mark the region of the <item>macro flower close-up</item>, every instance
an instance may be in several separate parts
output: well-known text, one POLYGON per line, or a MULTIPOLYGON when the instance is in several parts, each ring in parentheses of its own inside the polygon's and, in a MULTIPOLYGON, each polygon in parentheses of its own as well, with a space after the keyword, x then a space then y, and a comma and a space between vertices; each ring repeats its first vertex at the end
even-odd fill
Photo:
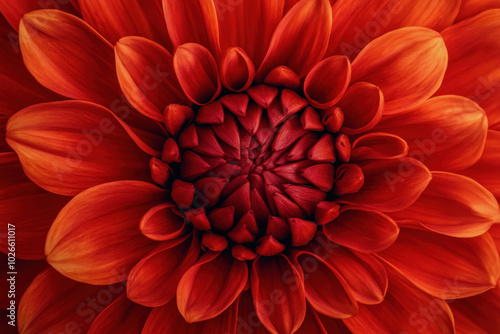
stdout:
POLYGON ((0 248, 2 260, 1 333, 252 334, 416 334, 421 333, 500 334, 500 0, 0 0, 0 248))

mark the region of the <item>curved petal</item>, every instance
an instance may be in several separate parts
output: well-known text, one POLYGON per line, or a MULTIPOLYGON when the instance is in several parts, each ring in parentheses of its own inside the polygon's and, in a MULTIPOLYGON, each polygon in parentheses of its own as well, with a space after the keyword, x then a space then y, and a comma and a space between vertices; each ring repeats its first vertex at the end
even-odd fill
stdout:
POLYGON ((163 112, 168 105, 173 103, 186 105, 190 102, 185 96, 175 75, 172 55, 160 45, 145 38, 133 36, 121 38, 115 46, 116 70, 121 88, 130 103, 139 111, 146 116, 158 121, 163 121, 163 112))
POLYGON ((94 334, 118 332, 125 334, 136 334, 141 333, 143 327, 151 311, 151 309, 136 304, 127 299, 126 294, 122 294, 114 301, 102 311, 92 323, 90 328, 87 334, 94 334))
POLYGON ((370 133, 362 136, 355 140, 352 146, 351 161, 361 161, 371 159, 395 159, 407 156, 409 148, 405 140, 398 136, 387 133, 378 133, 370 133))
POLYGON ((261 81, 275 68, 281 65, 287 66, 300 77, 303 77, 322 59, 327 47, 332 25, 331 7, 328 0, 305 0, 298 3, 285 15, 278 25, 271 40, 269 48, 263 61, 257 72, 256 77, 257 81, 261 81))
POLYGON ((304 285, 303 281, 299 273, 285 256, 281 254, 273 257, 260 257, 253 261, 251 275, 251 287, 254 304, 258 317, 267 330, 274 334, 281 333, 293 333, 300 327, 305 317, 306 311, 306 303, 304 285), (269 312, 269 307, 273 308, 274 312, 269 312))
POLYGON ((450 308, 443 300, 433 297, 420 290, 398 271, 390 266, 386 267, 389 279, 389 286, 386 297, 382 303, 376 305, 360 306, 359 314, 351 318, 342 320, 353 333, 408 333, 421 332, 449 334, 455 334, 453 318, 450 308))
POLYGON ((495 0, 461 0, 461 4, 459 12, 455 22, 459 22, 468 18, 472 17, 485 11, 491 9, 500 8, 500 3, 495 0))
POLYGON ((381 160, 370 161, 361 165, 365 180, 361 189, 356 193, 343 196, 338 199, 338 202, 349 204, 358 204, 366 207, 384 212, 390 212, 399 211, 409 206, 417 199, 427 186, 431 179, 431 174, 427 168, 419 161, 411 158, 403 158, 399 159, 381 160))
POLYGON ((164 305, 174 297, 176 292, 177 286, 182 276, 198 259, 200 252, 200 247, 199 242, 195 236, 189 239, 185 236, 180 238, 163 243, 152 251, 133 267, 128 277, 127 286, 127 297, 133 301, 139 304, 152 307, 158 307, 164 305))
POLYGON ((232 47, 227 49, 221 64, 221 80, 225 87, 235 92, 241 92, 249 88, 253 81, 255 74, 255 68, 251 60, 242 48, 232 47))
POLYGON ((202 45, 210 51, 214 58, 218 58, 220 52, 219 39, 219 30, 215 5, 213 0, 163 0, 163 9, 168 30, 174 49, 185 43, 196 43, 202 45))
POLYGON ((331 333, 326 331, 318 315, 309 304, 307 307, 306 315, 304 321, 299 329, 295 334, 308 334, 312 333, 319 334, 326 334, 331 333))
POLYGON ((361 252, 368 253, 378 252, 390 246, 396 239, 399 233, 399 229, 395 222, 388 216, 376 211, 368 210, 357 207, 346 206, 340 211, 340 215, 331 222, 324 226, 324 233, 331 241, 344 246, 361 252))
POLYGON ((54 333, 65 332, 69 327, 73 331, 86 332, 92 322, 99 313, 126 289, 123 285, 119 284, 104 286, 82 284, 64 277, 52 268, 48 268, 37 276, 21 298, 19 305, 19 333, 54 333))
POLYGON ((238 322, 235 334, 267 334, 269 333, 260 321, 258 317, 254 306, 252 294, 250 288, 242 293, 239 300, 238 311, 238 322))
POLYGON ((439 95, 453 94, 467 97, 478 103, 487 113, 490 127, 500 123, 500 113, 498 113, 500 106, 500 40, 492 31, 500 30, 500 9, 493 9, 484 12, 474 17, 459 23, 443 31, 442 35, 449 53, 449 65, 441 87, 437 93, 439 95))
POLYGON ((498 202, 491 193, 473 180, 463 176, 444 172, 432 172, 432 180, 417 201, 403 211, 392 213, 391 216, 396 220, 404 220, 408 219, 417 221, 427 228, 435 232, 454 237, 475 237, 487 232, 493 223, 500 222, 500 214, 498 202))
POLYGON ((454 299, 467 297, 481 293, 495 286, 500 276, 500 263, 498 253, 492 238, 488 233, 474 238, 453 238, 428 231, 402 228, 398 239, 391 247, 380 253, 380 256, 395 266, 421 289, 438 298, 445 299, 454 299))
POLYGON ((121 38, 127 36, 141 36, 157 42, 165 46, 167 49, 172 50, 172 44, 165 27, 161 0, 146 1, 132 0, 125 1, 89 0, 78 0, 78 1, 84 20, 92 26, 113 45, 121 38))
POLYGON ((352 64, 352 82, 366 81, 378 86, 381 90, 385 99, 385 107, 384 114, 395 114, 419 105, 433 95, 440 86, 446 70, 448 58, 446 47, 441 35, 435 31, 426 28, 414 27, 409 27, 392 31, 374 40, 366 46, 352 64))
POLYGON ((221 49, 223 52, 230 47, 241 47, 248 55, 257 68, 259 67, 267 51, 272 36, 276 27, 282 18, 285 0, 277 0, 273 1, 263 0, 220 0, 215 2, 218 19, 221 49))
POLYGON ((487 189, 500 201, 500 179, 499 175, 500 167, 500 152, 498 149, 500 146, 500 131, 488 131, 486 142, 482 156, 474 165, 464 170, 457 172, 474 179, 487 189))
MULTIPOLYGON (((15 225, 16 235, 16 258, 32 260, 41 259, 45 258, 44 251, 45 239, 49 229, 54 219, 70 198, 57 195, 47 192, 40 188, 26 177, 19 161, 14 152, 9 153, 0 153, 0 217, 1 225, 7 229, 7 224, 11 224, 15 225)), ((7 254, 8 244, 7 232, 0 234, 0 250, 7 254)))
POLYGON ((47 237, 45 252, 47 256, 47 261, 59 272, 74 280, 91 284, 109 284, 125 280, 120 275, 127 275, 131 268, 138 262, 140 258, 154 247, 155 243, 141 234, 138 228, 139 220, 149 208, 164 200, 166 196, 166 191, 148 183, 137 181, 121 181, 108 183, 88 189, 75 197, 62 209, 52 225, 47 237))
POLYGON ((92 103, 80 101, 63 101, 36 105, 25 109, 12 116, 7 125, 7 142, 16 151, 28 177, 39 186, 49 191, 63 195, 75 195, 87 188, 106 182, 126 179, 150 181, 149 162, 150 156, 137 147, 116 117, 108 110, 92 103))
POLYGON ((202 105, 211 103, 219 94, 221 90, 221 83, 219 77, 216 61, 207 49, 198 44, 192 43, 180 45, 176 50, 173 60, 175 72, 182 88, 189 99, 197 104, 202 105))
POLYGON ((362 133, 367 131, 374 127, 381 119, 384 111, 384 97, 380 88, 372 84, 365 82, 358 82, 348 88, 345 94, 339 102, 338 105, 341 109, 344 115, 344 121, 342 129, 343 133, 350 135, 362 133))
POLYGON ((458 96, 440 96, 431 99, 409 112, 397 115, 381 122, 376 126, 375 131, 387 132, 397 135, 406 140, 409 146, 409 156, 419 160, 432 170, 454 171, 466 168, 478 161, 482 154, 486 139, 488 128, 488 121, 484 112, 477 104, 466 98, 458 96))
POLYGON ((160 241, 170 240, 176 238, 185 232, 186 219, 177 207, 171 202, 166 202, 151 208, 142 218, 139 225, 142 233, 150 239, 160 241))
POLYGON ((177 289, 177 304, 179 311, 188 323, 198 322, 211 319, 217 316, 223 312, 232 304, 233 304, 246 285, 248 280, 248 267, 246 262, 237 260, 225 253, 205 253, 182 277, 177 289))

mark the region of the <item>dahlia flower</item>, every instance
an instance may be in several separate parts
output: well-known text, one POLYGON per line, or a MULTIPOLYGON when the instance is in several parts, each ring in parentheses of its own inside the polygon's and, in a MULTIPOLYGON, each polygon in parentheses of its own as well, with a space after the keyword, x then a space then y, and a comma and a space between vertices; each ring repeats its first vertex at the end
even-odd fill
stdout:
POLYGON ((127 0, 1 0, 0 211, 2 226, 0 248, 15 280, 15 297, 2 292, 3 328, 6 333, 202 333, 206 334, 379 333, 498 333, 500 326, 499 248, 500 244, 500 174, 500 2, 484 0, 157 0, 149 1, 127 0))

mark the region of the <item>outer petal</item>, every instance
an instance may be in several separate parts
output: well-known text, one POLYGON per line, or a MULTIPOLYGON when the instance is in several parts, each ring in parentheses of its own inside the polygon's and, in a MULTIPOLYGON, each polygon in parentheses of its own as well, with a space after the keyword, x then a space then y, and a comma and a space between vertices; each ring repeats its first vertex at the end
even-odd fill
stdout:
POLYGON ((398 136, 386 133, 370 133, 362 136, 355 140, 352 145, 351 160, 355 161, 359 161, 371 159, 395 159, 407 156, 409 148, 405 140, 398 136))
POLYGON ((467 297, 481 293, 495 286, 500 276, 500 263, 498 253, 492 238, 488 233, 475 238, 454 238, 441 235, 430 231, 402 228, 398 240, 388 249, 380 253, 380 256, 395 266, 407 277, 423 290, 438 298, 445 299, 453 299, 467 297))
POLYGON ((451 334, 455 333, 453 318, 451 311, 446 303, 442 300, 431 296, 422 291, 410 282, 407 278, 394 268, 388 266, 387 270, 389 277, 389 288, 385 300, 378 305, 360 306, 360 312, 355 316, 343 321, 351 331, 355 333, 408 333, 421 332, 451 334))
POLYGON ((163 0, 163 7, 168 30, 171 39, 173 44, 174 48, 186 43, 197 43, 208 49, 217 60, 220 52, 219 39, 219 31, 215 6, 213 0, 163 0))
POLYGON ((440 34, 432 30, 418 27, 409 27, 392 31, 376 39, 366 46, 352 64, 352 82, 366 81, 376 85, 382 90, 385 100, 385 114, 395 114, 418 105, 433 95, 438 89, 443 79, 447 64, 448 57, 445 44, 440 34))
POLYGON ((277 0, 273 1, 263 0, 220 0, 215 2, 220 31, 220 37, 221 49, 223 52, 230 47, 241 47, 248 55, 257 68, 260 65, 268 49, 269 44, 274 31, 281 19, 283 14, 283 9, 285 0, 277 0))
POLYGON ((134 264, 138 262, 141 257, 154 247, 155 243, 143 236, 138 229, 139 220, 148 209, 162 201, 166 196, 166 192, 148 183, 136 181, 119 181, 105 184, 91 188, 74 197, 61 211, 52 225, 47 238, 45 250, 48 262, 61 273, 74 280, 93 284, 107 284, 125 280, 118 275, 127 275, 134 264))
POLYGON ((36 259, 45 259, 44 251, 45 239, 50 226, 54 219, 70 198, 57 195, 47 192, 40 188, 26 177, 17 156, 13 153, 0 153, 0 226, 5 229, 0 235, 0 250, 5 253, 8 253, 7 224, 15 225, 16 235, 16 258, 35 260, 36 259))
POLYGON ((326 334, 330 333, 326 331, 318 315, 311 306, 308 305, 306 315, 304 321, 302 325, 296 333, 297 334, 308 334, 312 333, 319 334, 326 334))
POLYGON ((174 297, 176 292, 177 286, 183 274, 197 261, 200 251, 199 241, 195 237, 188 239, 188 236, 165 242, 152 251, 133 267, 129 275, 127 286, 127 294, 128 298, 139 304, 152 307, 158 307, 164 305, 174 297))
POLYGON ((417 221, 430 230, 453 237, 475 237, 487 232, 493 223, 500 222, 500 215, 499 206, 493 195, 479 184, 473 180, 463 176, 444 172, 433 172, 431 182, 416 202, 404 210, 390 215, 397 220, 409 219, 417 221))
POLYGON ((462 0, 459 12, 455 22, 461 21, 470 17, 472 17, 478 14, 489 9, 500 8, 500 3, 496 0, 462 0))
POLYGON ((79 0, 79 4, 84 20, 92 26, 104 36, 111 44, 115 44, 120 38, 127 36, 141 36, 155 41, 164 45, 167 49, 172 50, 172 44, 165 27, 161 0, 144 1, 136 0, 119 1, 93 0, 79 0))
POLYGON ((379 123, 375 129, 377 131, 388 132, 397 135, 406 140, 409 146, 409 156, 421 161, 432 170, 454 171, 466 168, 478 161, 482 154, 486 139, 488 125, 488 121, 484 112, 477 104, 467 98, 456 96, 439 96, 431 99, 409 112, 392 117, 379 123))
POLYGON ((490 128, 500 122, 500 115, 498 111, 500 107, 500 40, 496 34, 491 32, 500 30, 500 9, 492 9, 455 25, 442 32, 449 55, 449 65, 442 85, 437 95, 453 94, 468 97, 476 102, 485 110, 488 115, 490 128))
POLYGON ((278 255, 274 257, 260 257, 253 262, 251 276, 251 286, 254 303, 258 317, 267 330, 273 334, 292 333, 299 329, 305 317, 306 311, 306 306, 304 284, 298 272, 284 255, 278 255), (270 304, 273 306, 275 311, 271 313, 267 311, 270 304))
POLYGON ((249 88, 253 81, 255 74, 255 68, 251 60, 243 49, 236 47, 232 47, 227 50, 222 61, 220 70, 222 83, 230 90, 236 92, 240 92, 249 88))
POLYGON ((38 275, 22 297, 19 306, 19 333, 25 334, 32 333, 52 333, 64 332, 68 330, 86 332, 92 322, 99 313, 126 289, 122 284, 103 286, 90 285, 78 283, 63 276, 50 267, 38 275))
POLYGON ((246 262, 236 260, 226 253, 205 253, 196 264, 187 271, 181 279, 177 289, 177 303, 179 311, 188 323, 197 322, 211 319, 217 316, 226 310, 237 298, 246 286, 248 278, 248 268, 246 262))
POLYGON ((106 182, 126 179, 151 180, 148 167, 150 156, 138 148, 120 123, 110 111, 100 106, 91 103, 79 101, 65 101, 35 105, 25 109, 12 116, 7 125, 7 142, 17 153, 28 177, 41 187, 49 191, 64 195, 74 195, 87 188, 106 182))
POLYGON ((366 207, 384 212, 388 212, 399 211, 409 206, 417 199, 427 186, 431 179, 431 175, 428 169, 419 161, 411 158, 402 158, 400 159, 369 161, 361 166, 365 179, 363 186, 357 193, 347 195, 339 198, 338 202, 350 204, 359 204, 366 207))
POLYGON ((277 27, 272 38, 268 51, 256 75, 257 81, 262 81, 266 75, 276 67, 284 65, 293 70, 299 77, 303 77, 312 69, 315 64, 321 60, 326 51, 331 30, 332 22, 330 5, 327 0, 306 0, 298 3, 286 14, 277 27))
POLYGON ((90 334, 112 333, 135 334, 141 333, 143 327, 151 311, 151 309, 136 304, 127 299, 126 294, 122 294, 113 302, 102 311, 93 322, 88 332, 90 334))
POLYGON ((122 90, 127 98, 134 107, 143 114, 158 121, 163 121, 163 113, 166 107, 171 103, 180 104, 188 104, 189 100, 185 96, 175 75, 172 55, 160 45, 145 38, 133 36, 121 38, 115 46, 115 55, 118 79, 122 90))

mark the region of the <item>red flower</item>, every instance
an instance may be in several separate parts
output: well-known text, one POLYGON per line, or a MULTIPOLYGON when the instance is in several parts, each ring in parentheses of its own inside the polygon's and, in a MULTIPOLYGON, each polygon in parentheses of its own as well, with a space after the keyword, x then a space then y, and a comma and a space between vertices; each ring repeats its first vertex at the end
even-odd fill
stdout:
MULTIPOLYGON (((500 259, 497 251, 500 189, 498 182, 500 127, 498 83, 500 72, 500 8, 496 2, 456 0, 433 1, 304 0, 300 1, 202 0, 127 1, 77 0, 53 10, 32 1, 0 1, 0 9, 6 20, 19 32, 19 47, 16 51, 16 34, 2 21, 0 130, 1 214, 6 224, 15 224, 20 285, 19 332, 158 333, 492 333, 498 328, 500 259)), ((9 238, 1 238, 1 250, 9 254, 9 238)))

